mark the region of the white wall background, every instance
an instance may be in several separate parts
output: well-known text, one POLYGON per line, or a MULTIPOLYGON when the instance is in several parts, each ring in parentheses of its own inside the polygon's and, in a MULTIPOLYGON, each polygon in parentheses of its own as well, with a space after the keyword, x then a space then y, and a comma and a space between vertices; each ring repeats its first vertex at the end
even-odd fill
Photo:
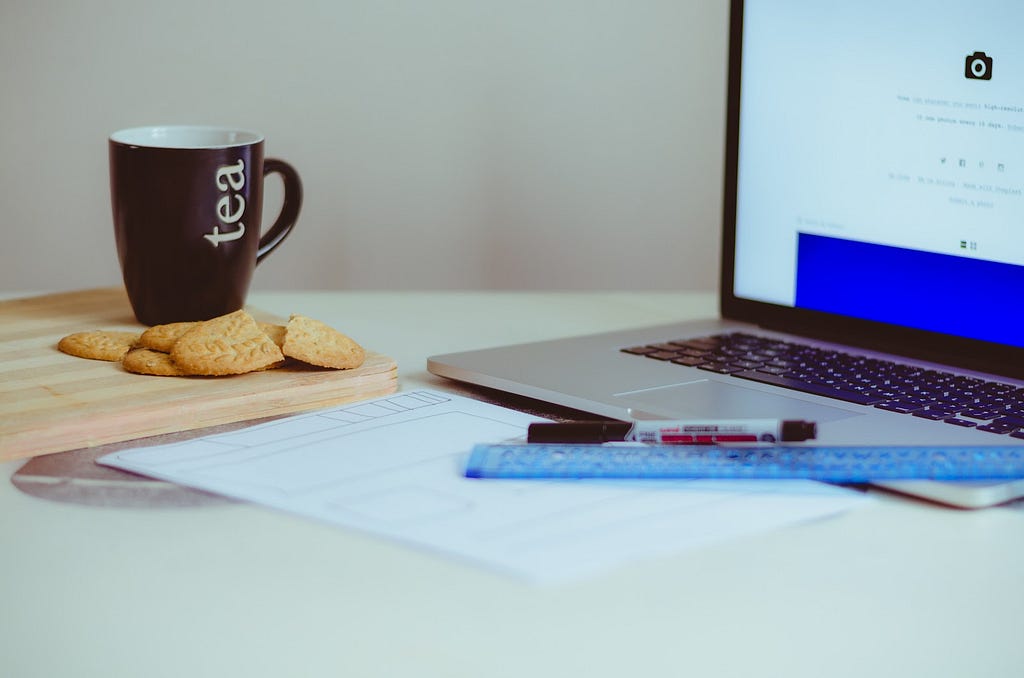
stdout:
MULTIPOLYGON (((712 289, 718 272, 728 0, 247 0, 150 2, 143 0, 0 0, 0 290, 60 290, 120 283, 109 206, 106 137, 120 127, 177 123, 230 125, 259 130, 267 136, 267 154, 289 160, 301 171, 305 190, 304 213, 289 240, 256 270, 255 288, 436 289, 712 289)), ((280 188, 270 187, 264 221, 280 206, 280 188)))

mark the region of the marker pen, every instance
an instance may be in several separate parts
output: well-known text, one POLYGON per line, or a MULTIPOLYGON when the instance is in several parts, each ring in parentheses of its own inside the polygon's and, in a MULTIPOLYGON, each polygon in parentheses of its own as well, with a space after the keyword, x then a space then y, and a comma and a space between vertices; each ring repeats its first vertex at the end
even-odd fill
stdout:
POLYGON ((639 442, 651 444, 703 444, 749 442, 790 442, 803 441, 816 438, 816 423, 799 420, 754 419, 699 420, 638 420, 633 422, 603 421, 559 423, 535 423, 530 425, 528 431, 528 443, 600 443, 618 441, 639 442))

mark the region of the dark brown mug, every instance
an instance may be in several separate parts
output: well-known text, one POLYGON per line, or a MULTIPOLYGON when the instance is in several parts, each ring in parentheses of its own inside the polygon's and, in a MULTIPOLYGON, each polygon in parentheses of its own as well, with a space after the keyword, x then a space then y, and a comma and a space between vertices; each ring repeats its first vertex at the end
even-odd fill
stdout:
POLYGON ((111 135, 108 142, 113 220, 118 256, 127 293, 137 320, 148 325, 212 318, 243 308, 256 265, 278 247, 293 229, 302 204, 302 186, 297 171, 285 161, 264 157, 264 137, 254 132, 218 127, 182 126, 156 126, 121 130, 111 135), (263 176, 276 172, 283 178, 284 196, 281 212, 272 225, 261 234, 263 176))

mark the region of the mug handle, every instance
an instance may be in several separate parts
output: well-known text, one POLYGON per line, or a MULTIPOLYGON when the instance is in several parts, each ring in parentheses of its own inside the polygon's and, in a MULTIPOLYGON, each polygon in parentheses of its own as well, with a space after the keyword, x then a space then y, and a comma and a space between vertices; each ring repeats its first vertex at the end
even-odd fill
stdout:
POLYGON ((302 204, 302 185, 297 171, 289 164, 282 160, 268 157, 264 162, 264 177, 272 173, 280 173, 284 184, 284 199, 280 213, 274 223, 259 240, 256 263, 258 264, 284 241, 295 225, 302 204))

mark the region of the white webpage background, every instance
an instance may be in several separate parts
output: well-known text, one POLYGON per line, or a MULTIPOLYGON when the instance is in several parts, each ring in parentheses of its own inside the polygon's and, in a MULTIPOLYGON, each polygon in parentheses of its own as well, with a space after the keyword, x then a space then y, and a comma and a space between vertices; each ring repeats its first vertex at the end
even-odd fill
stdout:
POLYGON ((1024 3, 1015 1, 925 2, 918 0, 866 0, 855 3, 822 3, 815 0, 751 0, 746 3, 741 112, 735 289, 738 296, 787 305, 795 303, 796 233, 803 232, 1024 265, 1024 51, 1024 3), (991 80, 967 79, 964 74, 966 57, 978 50, 993 58, 991 80))
POLYGON ((868 501, 861 493, 809 481, 648 481, 616 482, 472 480, 462 475, 472 445, 522 439, 533 416, 485 403, 435 391, 416 391, 287 418, 246 429, 173 444, 119 451, 98 460, 102 464, 288 511, 312 519, 383 536, 535 582, 564 581, 591 575, 633 561, 835 514, 868 501))

